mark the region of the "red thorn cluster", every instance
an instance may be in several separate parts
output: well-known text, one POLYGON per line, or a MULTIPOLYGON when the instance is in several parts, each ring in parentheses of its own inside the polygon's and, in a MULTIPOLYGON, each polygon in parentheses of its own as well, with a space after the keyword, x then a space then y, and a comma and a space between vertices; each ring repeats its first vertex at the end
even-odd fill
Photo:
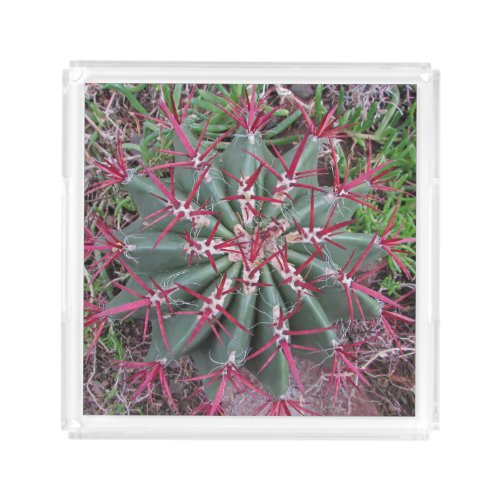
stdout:
POLYGON ((234 101, 225 96, 220 96, 226 101, 229 108, 220 105, 216 105, 219 109, 232 118, 238 125, 246 130, 248 134, 255 134, 260 130, 271 120, 275 113, 282 107, 278 106, 266 111, 266 101, 272 89, 259 99, 256 94, 256 86, 252 85, 251 95, 249 97, 246 88, 244 97, 241 97, 239 102, 234 101))
POLYGON ((127 181, 129 176, 127 164, 124 157, 121 140, 119 138, 118 140, 115 160, 104 159, 102 162, 94 161, 94 165, 106 175, 105 180, 95 183, 90 190, 85 191, 87 195, 96 191, 127 181))
POLYGON ((232 323, 241 330, 251 335, 253 334, 246 328, 223 307, 224 297, 237 290, 239 286, 232 286, 232 281, 228 279, 225 273, 219 284, 216 284, 214 292, 207 297, 179 283, 175 284, 179 289, 199 300, 204 304, 199 311, 176 311, 173 315, 197 315, 201 317, 186 343, 185 348, 189 347, 206 323, 209 323, 212 330, 218 340, 222 343, 222 339, 218 330, 217 326, 226 334, 231 337, 230 333, 224 326, 217 316, 218 314, 222 314, 232 323))
POLYGON ((176 412, 178 412, 178 408, 170 390, 165 372, 165 365, 162 361, 146 362, 130 362, 120 361, 118 365, 127 370, 139 370, 129 377, 127 382, 132 384, 139 381, 139 385, 133 395, 131 400, 137 400, 141 394, 147 391, 150 402, 153 402, 153 386, 159 381, 164 400, 168 400, 176 412))

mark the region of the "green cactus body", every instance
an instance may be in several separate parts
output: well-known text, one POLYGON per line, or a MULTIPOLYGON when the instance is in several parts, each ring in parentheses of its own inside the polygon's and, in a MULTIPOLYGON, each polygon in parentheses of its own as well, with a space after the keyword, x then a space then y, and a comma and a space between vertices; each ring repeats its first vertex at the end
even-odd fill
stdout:
MULTIPOLYGON (((200 373, 207 373, 216 366, 211 359, 224 364, 232 351, 237 351, 239 361, 244 362, 244 352, 259 349, 272 335, 272 327, 265 324, 271 322, 273 305, 281 305, 291 310, 299 299, 297 291, 288 285, 278 285, 283 279, 280 267, 269 264, 260 270, 260 282, 271 286, 257 287, 245 292, 243 283, 227 300, 228 308, 253 335, 244 332, 219 312, 216 317, 233 337, 221 333, 222 344, 213 336, 208 321, 193 343, 186 347, 187 338, 199 321, 199 316, 173 316, 166 319, 166 327, 172 347, 172 353, 167 352, 157 321, 153 322, 153 340, 148 357, 150 361, 192 354, 200 373)), ((146 280, 151 276, 159 283, 179 282, 195 284, 194 290, 208 297, 214 287, 213 283, 225 273, 232 280, 243 277, 242 261, 231 263, 224 252, 216 261, 217 273, 210 265, 206 256, 200 253, 200 264, 188 266, 188 255, 185 250, 186 244, 180 233, 189 229, 187 223, 178 224, 153 248, 155 242, 168 221, 157 222, 150 230, 137 233, 136 248, 130 252, 130 266, 146 280)), ((247 230, 249 235, 261 223, 260 231, 265 231, 271 219, 252 220, 252 226, 244 226, 239 222, 238 215, 243 219, 243 212, 238 202, 221 201, 225 170, 236 176, 248 177, 259 167, 259 162, 244 152, 252 149, 258 156, 264 156, 261 138, 255 138, 252 145, 247 138, 237 135, 222 156, 221 166, 210 166, 211 181, 204 185, 210 187, 199 192, 198 204, 217 205, 217 209, 225 215, 216 234, 217 238, 229 240, 236 236, 230 221, 236 221, 235 226, 247 230)), ((302 307, 290 322, 291 329, 322 328, 331 325, 340 320, 349 322, 349 312, 343 288, 332 277, 318 296, 305 294, 301 297, 302 307)), ((369 244, 371 236, 363 234, 344 233, 333 238, 347 250, 326 243, 329 260, 314 259, 304 274, 316 278, 328 273, 327 262, 342 268, 353 251, 359 256, 369 244)), ((289 386, 289 369, 284 355, 280 352, 260 374, 259 366, 265 362, 267 352, 250 362, 249 369, 254 372, 264 386, 276 397, 285 395, 289 386)), ((161 202, 150 194, 160 192, 147 177, 135 176, 124 186, 139 208, 143 220, 161 208, 161 202)), ((319 352, 310 357, 325 359, 321 351, 330 349, 335 336, 335 327, 328 331, 314 335, 297 336, 296 342, 317 346, 319 352)), ((289 243, 289 264, 298 267, 309 258, 314 249, 311 244, 289 243)), ((314 222, 315 227, 323 227, 334 205, 326 200, 327 195, 318 192, 313 197, 318 208, 314 222)), ((376 300, 361 292, 356 292, 362 305, 365 316, 372 320, 380 314, 380 306, 376 300)), ((306 191, 299 199, 296 208, 290 201, 289 208, 298 214, 298 223, 305 223, 309 215, 309 197, 306 191)), ((304 170, 316 170, 318 143, 310 141, 311 149, 300 165, 304 170)), ((178 169, 182 174, 176 193, 185 191, 196 182, 196 172, 178 169)), ((282 216, 287 228, 268 243, 282 249, 287 235, 294 230, 293 224, 282 216)), ((203 241, 218 220, 210 215, 208 226, 195 230, 196 240, 203 241)), ((174 310, 198 310, 202 304, 196 299, 185 304, 185 293, 174 310)), ((342 208, 332 223, 342 222, 352 215, 354 202, 342 208)), ((110 308, 133 299, 132 295, 124 290, 109 304, 110 308)), ((370 250, 370 258, 381 258, 385 252, 375 247, 370 250)), ((280 206, 264 202, 275 216, 280 212, 280 206)), ((214 397, 217 384, 211 384, 206 395, 214 397)), ((262 257, 267 259, 272 253, 267 250, 262 257)), ((361 313, 357 310, 354 318, 359 319, 361 313)), ((229 181, 225 193, 231 193, 229 181)), ((192 144, 196 145, 196 139, 191 135, 192 144)), ((130 287, 137 287, 131 278, 130 287)), ((284 161, 291 161, 292 153, 284 161)), ((161 309, 168 313, 164 304, 161 309)))

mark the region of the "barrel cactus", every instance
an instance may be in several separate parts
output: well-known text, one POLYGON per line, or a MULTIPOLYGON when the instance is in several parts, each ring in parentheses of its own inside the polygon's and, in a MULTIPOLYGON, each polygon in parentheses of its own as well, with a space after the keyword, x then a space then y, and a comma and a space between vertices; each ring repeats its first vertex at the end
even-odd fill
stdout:
POLYGON ((238 102, 222 94, 227 106, 216 105, 234 121, 233 127, 210 140, 206 137, 207 124, 196 136, 189 122, 191 92, 181 110, 171 103, 159 102, 164 118, 153 120, 158 127, 173 134, 173 148, 159 151, 167 160, 154 165, 130 164, 119 141, 115 158, 94 161, 101 175, 90 191, 118 185, 130 195, 138 210, 139 218, 119 231, 111 230, 100 217, 95 219, 95 232, 86 230, 85 255, 98 251, 101 257, 90 266, 94 278, 113 262, 129 275, 126 282, 111 281, 118 293, 104 306, 86 302, 85 325, 95 328, 91 351, 108 322, 136 317, 143 322, 142 335, 150 346, 145 360, 122 362, 123 368, 136 371, 129 380, 136 385, 135 398, 158 384, 173 409, 177 409, 168 381, 169 364, 175 359, 190 355, 199 373, 190 379, 201 381, 206 398, 193 412, 198 414, 223 415, 223 399, 227 386, 265 398, 257 413, 268 415, 316 414, 302 401, 288 397, 291 385, 305 392, 297 362, 300 356, 323 366, 334 398, 344 383, 368 383, 362 368, 356 365, 356 353, 362 343, 348 343, 345 333, 356 322, 383 324, 388 335, 397 342, 396 322, 412 320, 404 314, 400 303, 371 288, 369 277, 378 270, 377 264, 390 255, 405 274, 410 274, 398 256, 399 245, 411 240, 398 238, 394 212, 383 234, 361 234, 350 231, 355 210, 362 204, 377 212, 379 199, 391 188, 384 181, 397 165, 389 163, 373 164, 369 150, 364 169, 353 174, 346 162, 339 166, 339 149, 350 124, 340 125, 335 107, 317 120, 297 101, 306 129, 298 143, 284 154, 264 141, 262 131, 278 110, 267 103, 269 93, 258 93, 252 85, 238 102), (328 171, 330 182, 317 182, 328 171))

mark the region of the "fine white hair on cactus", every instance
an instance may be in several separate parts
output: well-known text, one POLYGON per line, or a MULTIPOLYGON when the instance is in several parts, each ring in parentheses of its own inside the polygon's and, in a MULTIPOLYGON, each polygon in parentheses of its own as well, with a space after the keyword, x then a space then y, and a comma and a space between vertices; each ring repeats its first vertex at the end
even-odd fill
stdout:
MULTIPOLYGON (((259 325, 266 324, 273 319, 272 314, 270 314, 265 310, 260 309, 256 306, 252 305, 250 307, 260 314, 259 315, 267 318, 267 320, 265 321, 256 322, 251 326, 254 328, 259 325)), ((266 303, 265 299, 263 299, 266 303)), ((259 297, 263 298, 262 296, 259 297)))
POLYGON ((161 297, 161 292, 158 290, 154 291, 154 292, 147 295, 152 305, 156 304, 156 302, 163 303, 165 302, 165 299, 161 297))
POLYGON ((126 185, 131 182, 132 178, 137 175, 138 175, 139 168, 137 167, 135 168, 128 168, 126 172, 127 172, 127 176, 125 180, 121 183, 124 185, 126 185))
POLYGON ((286 97, 293 96, 293 95, 292 91, 278 84, 275 88, 279 96, 286 97))
POLYGON ((137 247, 137 245, 129 243, 130 239, 138 238, 139 239, 142 237, 138 235, 126 235, 123 240, 123 241, 125 245, 125 249, 123 253, 124 256, 130 260, 134 261, 137 265, 139 263, 139 259, 138 258, 131 255, 131 253, 136 251, 137 247))

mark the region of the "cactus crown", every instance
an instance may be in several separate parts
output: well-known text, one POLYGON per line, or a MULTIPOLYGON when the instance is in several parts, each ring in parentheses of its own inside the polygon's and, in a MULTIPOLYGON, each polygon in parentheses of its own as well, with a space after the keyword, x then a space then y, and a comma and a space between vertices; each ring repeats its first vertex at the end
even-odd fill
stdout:
POLYGON ((235 121, 231 128, 208 139, 209 119, 196 137, 188 121, 195 86, 178 110, 172 102, 159 104, 165 118, 154 120, 159 127, 173 134, 173 149, 159 150, 168 161, 132 169, 119 141, 115 158, 94 163, 103 176, 87 192, 91 192, 115 185, 128 192, 138 209, 139 218, 120 231, 110 230, 102 219, 95 218, 95 235, 86 229, 85 254, 98 250, 103 256, 91 265, 94 278, 113 262, 118 262, 129 276, 126 282, 112 281, 119 293, 103 307, 86 302, 86 326, 95 325, 95 335, 89 353, 109 321, 143 317, 143 337, 151 343, 145 361, 122 362, 124 368, 136 371, 131 380, 138 384, 135 398, 159 381, 163 395, 178 409, 169 388, 167 374, 172 360, 190 354, 199 374, 189 380, 201 380, 207 399, 193 413, 223 414, 223 396, 228 386, 267 398, 257 412, 268 415, 314 414, 303 402, 288 397, 291 385, 304 394, 305 390, 297 363, 299 356, 321 364, 329 374, 329 386, 335 398, 341 385, 352 380, 368 383, 363 370, 356 365, 356 353, 366 342, 346 343, 343 333, 355 321, 382 323, 389 337, 397 341, 395 321, 410 321, 398 302, 369 287, 369 277, 378 269, 370 264, 390 254, 408 277, 410 272, 398 258, 398 246, 411 240, 398 238, 394 212, 383 234, 360 234, 349 231, 354 212, 361 204, 378 213, 380 197, 392 188, 383 181, 397 166, 390 163, 373 164, 370 147, 364 169, 353 174, 348 165, 339 165, 340 139, 349 131, 349 124, 340 125, 335 106, 320 119, 311 118, 301 103, 296 102, 307 128, 297 145, 285 153, 265 143, 262 130, 280 109, 267 104, 270 91, 258 96, 255 84, 237 101, 226 95, 218 96, 216 107, 235 121), (317 182, 324 172, 331 172, 331 184, 317 182))

